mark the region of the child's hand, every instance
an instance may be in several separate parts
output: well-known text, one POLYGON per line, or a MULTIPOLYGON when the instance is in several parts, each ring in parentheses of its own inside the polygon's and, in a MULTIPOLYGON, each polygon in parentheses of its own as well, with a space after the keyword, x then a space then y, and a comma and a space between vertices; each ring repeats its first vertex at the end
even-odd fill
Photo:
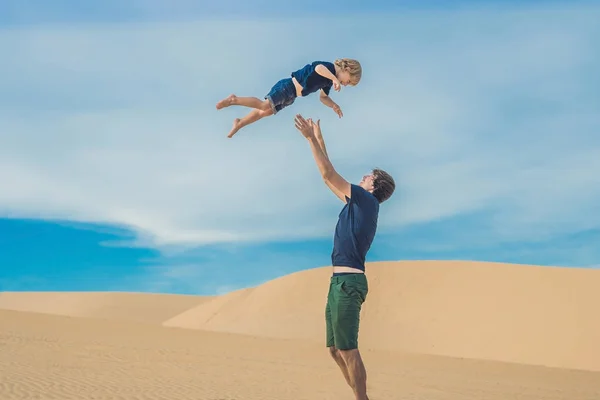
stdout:
POLYGON ((339 92, 341 88, 341 85, 338 79, 337 78, 333 80, 333 86, 334 90, 339 92))
POLYGON ((343 115, 341 108, 336 104, 334 104, 333 109, 339 117, 340 119, 343 115))

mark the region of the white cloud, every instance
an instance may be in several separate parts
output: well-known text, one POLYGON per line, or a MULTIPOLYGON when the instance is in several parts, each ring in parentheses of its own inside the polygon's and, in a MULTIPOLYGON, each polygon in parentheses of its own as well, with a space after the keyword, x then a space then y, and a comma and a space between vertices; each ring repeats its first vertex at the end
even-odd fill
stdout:
POLYGON ((126 225, 138 232, 140 242, 157 247, 297 237, 330 236, 340 204, 321 182, 308 147, 293 125, 293 115, 298 112, 321 119, 329 151, 341 174, 354 181, 375 164, 395 174, 399 188, 395 199, 382 207, 381 230, 488 209, 494 211, 489 228, 501 238, 532 237, 600 226, 600 187, 599 90, 597 76, 600 53, 595 41, 600 7, 574 6, 570 10, 503 12, 497 10, 447 13, 404 12, 395 16, 338 19, 225 21, 201 20, 194 23, 159 23, 26 28, 0 31, 0 47, 6 50, 0 73, 0 215, 51 218, 126 225), (298 100, 291 109, 243 129, 233 140, 225 139, 233 118, 247 113, 242 107, 216 111, 213 105, 228 93, 262 97, 275 81, 313 59, 331 59, 343 56, 360 58, 365 68, 363 84, 333 94, 346 114, 341 120, 319 103, 317 96, 298 100), (327 30, 308 28, 315 22, 327 30), (290 26, 306 27, 301 34, 290 26))

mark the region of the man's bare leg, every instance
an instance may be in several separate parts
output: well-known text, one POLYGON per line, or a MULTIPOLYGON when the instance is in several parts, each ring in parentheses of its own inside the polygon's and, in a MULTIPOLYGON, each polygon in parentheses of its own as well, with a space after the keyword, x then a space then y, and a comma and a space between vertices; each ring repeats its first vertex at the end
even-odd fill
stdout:
POLYGON ((261 110, 266 110, 270 109, 270 104, 268 100, 264 99, 264 100, 254 97, 239 97, 231 93, 227 98, 223 99, 216 104, 216 108, 220 109, 228 107, 232 105, 238 105, 261 110))
POLYGON ((233 126, 231 130, 228 135, 228 139, 232 137, 242 128, 263 118, 274 114, 270 108, 266 111, 256 109, 251 111, 251 112, 241 119, 237 117, 234 121, 233 126))
POLYGON ((350 381, 351 381, 356 400, 369 400, 366 391, 366 370, 358 349, 352 349, 350 350, 338 350, 342 359, 345 363, 350 381))
POLYGON ((352 381, 349 374, 348 369, 345 362, 340 353, 334 346, 328 348, 332 357, 336 362, 340 368, 346 381, 352 390, 354 390, 352 381))

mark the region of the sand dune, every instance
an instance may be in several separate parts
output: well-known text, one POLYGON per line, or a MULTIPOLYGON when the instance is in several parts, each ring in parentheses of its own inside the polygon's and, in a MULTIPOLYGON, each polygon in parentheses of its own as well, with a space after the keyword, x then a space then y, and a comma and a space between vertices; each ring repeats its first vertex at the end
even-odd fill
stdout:
MULTIPOLYGON (((363 310, 360 342, 363 349, 405 352, 502 361, 546 366, 600 371, 600 318, 596 307, 600 302, 600 270, 530 266, 472 262, 414 262, 369 263, 368 268, 370 292, 363 310)), ((331 268, 323 267, 300 272, 276 279, 259 286, 209 298, 182 296, 127 294, 71 294, 7 293, 0 295, 0 308, 77 316, 87 316, 147 322, 173 327, 207 331, 235 333, 270 338, 309 340, 322 346, 324 335, 323 311, 331 268)))
MULTIPOLYGON (((272 339, 224 333, 162 327, 158 325, 114 320, 81 318, 13 311, 0 311, 0 400, 36 399, 219 400, 315 400, 353 399, 352 393, 337 367, 320 344, 307 341, 272 339)), ((573 371, 487 361, 465 360, 434 356, 404 354, 388 351, 364 350, 363 357, 368 369, 368 391, 371 399, 451 400, 597 400, 600 396, 600 372, 573 371)))
POLYGON ((294 273, 265 283, 255 288, 244 289, 215 298, 188 310, 164 322, 164 326, 220 331, 268 337, 322 340, 324 329, 323 313, 328 287, 328 280, 331 273, 330 268, 318 268, 294 273))
POLYGON ((0 296, 0 309, 20 311, 26 311, 68 316, 122 320, 152 323, 158 324, 178 313, 207 301, 211 297, 172 295, 137 293, 103 292, 1 292, 0 296))
MULTIPOLYGON (((596 343, 600 335, 600 318, 596 307, 600 304, 600 270, 530 266, 456 261, 452 262, 409 262, 371 263, 368 267, 370 290, 362 315, 361 346, 365 348, 402 351, 535 364, 558 367, 600 370, 600 346, 596 343)), ((268 337, 310 339, 323 342, 324 323, 323 312, 330 268, 318 268, 297 273, 268 282, 258 287, 241 291, 208 301, 166 321, 165 326, 232 332, 268 337)))

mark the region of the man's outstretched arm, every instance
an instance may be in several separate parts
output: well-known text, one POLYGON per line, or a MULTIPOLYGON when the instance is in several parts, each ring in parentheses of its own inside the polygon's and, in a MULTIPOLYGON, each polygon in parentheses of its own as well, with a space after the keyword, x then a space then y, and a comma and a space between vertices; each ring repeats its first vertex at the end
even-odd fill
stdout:
MULTIPOLYGON (((320 127, 320 119, 315 124, 310 118, 308 121, 313 127, 314 134, 317 141, 322 151, 325 156, 329 160, 328 153, 323 139, 322 134, 320 127)), ((324 180, 327 185, 334 194, 341 200, 345 203, 346 201, 344 195, 344 193, 339 191, 330 181, 324 180)))
POLYGON ((306 121, 301 115, 297 115, 295 121, 296 127, 308 141, 314 158, 321 175, 325 182, 341 201, 346 202, 346 197, 351 198, 351 185, 342 176, 338 174, 327 156, 323 140, 319 128, 315 128, 312 124, 306 121))

